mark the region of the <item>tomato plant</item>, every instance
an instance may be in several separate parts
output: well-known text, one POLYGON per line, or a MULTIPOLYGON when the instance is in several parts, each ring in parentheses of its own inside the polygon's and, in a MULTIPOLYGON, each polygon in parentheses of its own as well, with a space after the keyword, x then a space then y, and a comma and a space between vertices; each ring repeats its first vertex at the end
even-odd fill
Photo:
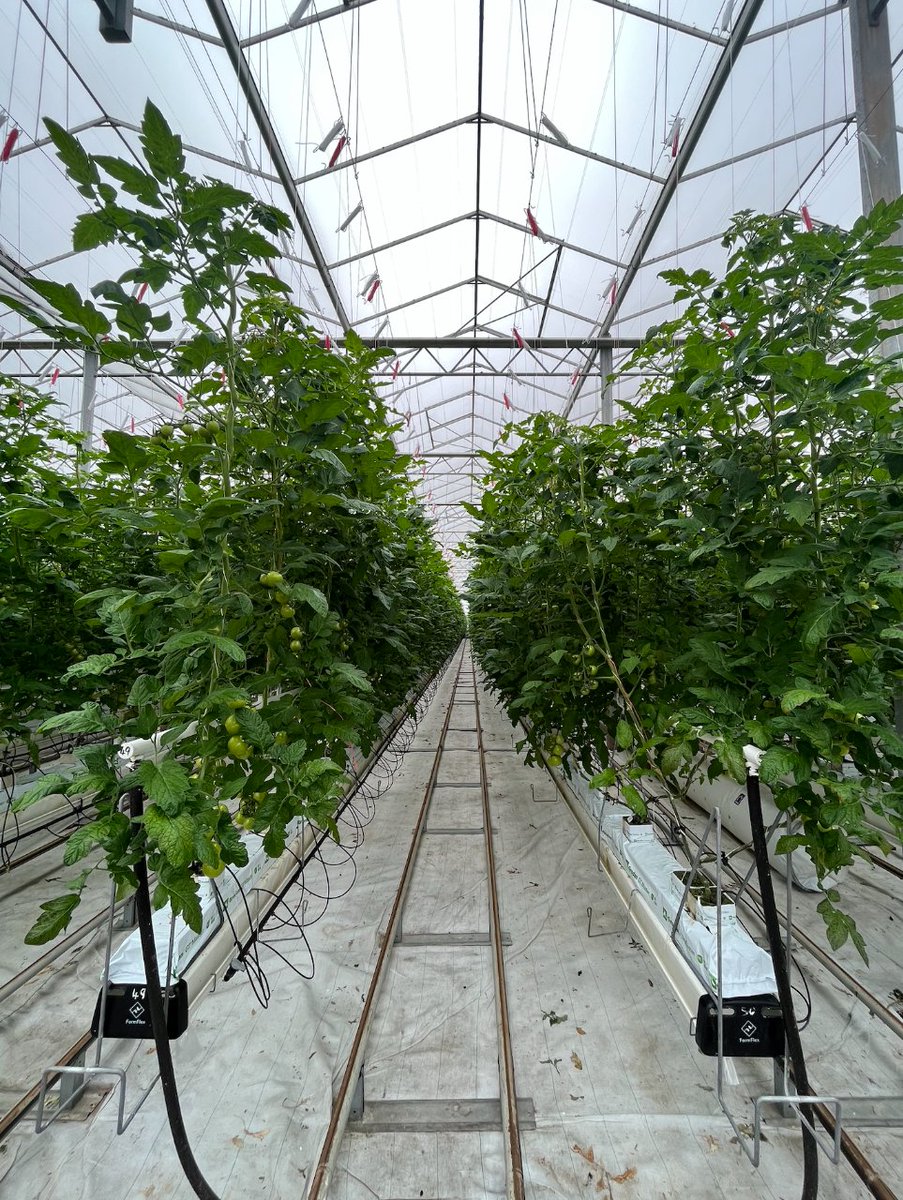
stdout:
MULTIPOLYGON (((729 258, 723 279, 704 272, 666 271, 684 315, 651 332, 624 368, 647 376, 641 399, 613 426, 584 429, 542 415, 519 429, 519 446, 490 456, 492 488, 482 496, 469 595, 475 649, 513 717, 529 718, 531 746, 550 751, 550 740, 563 736, 571 755, 605 786, 620 776, 624 801, 643 811, 635 779, 653 772, 667 788, 696 769, 744 780, 743 745, 753 743, 765 752, 760 773, 781 807, 799 817, 800 833, 779 840, 779 851, 805 846, 822 876, 849 863, 867 846, 890 847, 870 820, 877 814, 903 835, 903 738, 894 718, 894 696, 903 681, 903 471, 900 366, 887 341, 903 316, 901 249, 886 243, 903 215, 903 201, 879 206, 850 230, 798 231, 792 218, 739 215, 726 236, 729 258)), ((821 904, 833 946, 861 936, 829 896, 821 904)))
MULTIPOLYGON (((76 863, 99 845, 109 872, 124 890, 135 886, 134 864, 143 853, 158 879, 155 900, 200 927, 196 875, 247 861, 238 826, 256 831, 273 857, 284 851, 288 823, 301 815, 338 836, 331 814, 343 784, 348 745, 369 749, 379 735, 379 718, 402 700, 419 677, 438 668, 463 633, 462 610, 392 440, 392 427, 369 374, 380 356, 348 335, 345 355, 328 352, 267 263, 279 257, 272 237, 290 227, 285 214, 224 183, 187 174, 180 140, 150 103, 140 131, 145 165, 87 153, 73 137, 48 120, 48 130, 67 171, 92 206, 76 223, 73 242, 79 249, 115 242, 131 251, 136 267, 93 288, 97 304, 49 281, 35 285, 61 318, 56 325, 15 304, 60 341, 95 350, 103 363, 125 361, 174 374, 185 386, 185 418, 161 424, 150 437, 107 430, 71 512, 58 511, 60 537, 75 530, 86 546, 104 545, 119 571, 81 584, 76 606, 99 650, 70 669, 91 676, 92 698, 45 721, 43 729, 108 734, 117 740, 162 736, 167 755, 119 780, 109 746, 80 750, 83 769, 71 782, 51 777, 23 798, 23 807, 50 790, 93 793, 99 816, 69 839, 65 862, 76 863), (190 330, 166 350, 151 342, 171 321, 131 294, 136 283, 179 296, 190 330), (139 784, 149 801, 139 827, 120 811, 122 793, 139 784)), ((77 889, 45 911, 28 940, 45 941, 64 928, 79 897, 77 889)), ((49 500, 37 484, 19 507, 37 513, 49 500)))

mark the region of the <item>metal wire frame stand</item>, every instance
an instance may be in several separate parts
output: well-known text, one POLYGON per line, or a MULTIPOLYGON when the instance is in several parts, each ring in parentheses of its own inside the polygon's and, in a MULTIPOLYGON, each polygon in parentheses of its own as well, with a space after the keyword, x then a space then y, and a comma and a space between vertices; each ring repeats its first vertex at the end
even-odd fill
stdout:
MULTIPOLYGON (((43 1068, 38 1099, 35 1126, 36 1135, 43 1133, 66 1112, 73 1108, 84 1093, 90 1080, 112 1076, 119 1086, 116 1135, 124 1133, 155 1087, 160 1078, 159 1070, 139 1097, 132 1111, 126 1116, 127 1069, 102 1064, 104 1036, 116 901, 116 883, 111 886, 110 910, 107 924, 104 968, 93 1066, 83 1062, 65 1066, 54 1065, 43 1068), (48 1120, 44 1121, 44 1110, 49 1090, 58 1077, 60 1081, 59 1104, 55 1112, 48 1120)), ((168 1015, 169 997, 174 949, 175 915, 171 917, 164 994, 164 1013, 168 1015)), ((83 1060, 87 1052, 85 1048, 80 1056, 83 1060)))
MULTIPOLYGON (((841 1151, 842 1117, 842 1100, 834 1096, 808 1096, 801 1098, 793 1091, 786 1049, 782 1063, 774 1061, 775 1092, 754 1098, 753 1136, 751 1140, 738 1123, 728 1104, 724 1090, 728 1061, 724 1053, 723 942, 722 931, 723 880, 722 871, 722 823, 720 806, 715 806, 709 817, 686 875, 683 891, 670 931, 670 940, 691 968, 695 967, 676 940, 676 933, 713 827, 715 832, 716 946, 716 989, 697 970, 697 974, 716 1007, 717 1046, 716 1067, 716 1097, 734 1132, 739 1144, 755 1168, 759 1165, 761 1148, 763 1108, 768 1104, 780 1106, 783 1116, 793 1111, 834 1165, 839 1163, 841 1151), (804 1105, 821 1104, 833 1110, 834 1124, 833 1136, 829 1141, 801 1110, 804 1105)), ((789 861, 786 880, 787 926, 786 950, 788 973, 792 967, 791 951, 792 874, 789 861)), ((738 898, 749 881, 755 868, 754 863, 737 892, 738 898)), ((779 814, 768 830, 765 838, 770 839, 783 814, 779 814)))

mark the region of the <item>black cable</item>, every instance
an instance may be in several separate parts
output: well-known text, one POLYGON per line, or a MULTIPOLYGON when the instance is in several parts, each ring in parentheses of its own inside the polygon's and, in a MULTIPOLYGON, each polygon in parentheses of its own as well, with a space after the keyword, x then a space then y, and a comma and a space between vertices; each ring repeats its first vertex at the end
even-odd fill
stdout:
MULTIPOLYGON (((184 1125, 177 1088, 158 969, 146 859, 143 853, 133 868, 138 879, 137 898, 137 911, 147 988, 147 1001, 157 1054, 159 1071, 169 1124, 177 1154, 187 1180, 200 1200, 219 1200, 217 1195, 206 1181, 194 1157, 184 1125)), ((144 797, 140 787, 129 791, 130 815, 133 822, 143 814, 144 797)))
MULTIPOLYGON (((792 993, 774 894, 762 809, 758 775, 747 773, 747 794, 754 853, 764 919, 784 1022, 787 1049, 798 1094, 803 1097, 811 1094, 804 1054, 794 1009, 792 993)), ((811 1105, 800 1104, 800 1113, 803 1143, 803 1179, 802 1200, 816 1200, 818 1193, 818 1147, 811 1125, 814 1119, 814 1111, 811 1105)))

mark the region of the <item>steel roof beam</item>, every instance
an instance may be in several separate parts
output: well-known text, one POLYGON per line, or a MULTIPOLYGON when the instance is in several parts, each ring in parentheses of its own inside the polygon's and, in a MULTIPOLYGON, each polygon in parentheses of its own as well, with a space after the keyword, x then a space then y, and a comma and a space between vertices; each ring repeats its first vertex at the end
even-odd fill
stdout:
MULTIPOLYGON (((620 282, 615 300, 600 324, 600 334, 604 336, 609 332, 636 276, 644 263, 644 258, 669 208, 677 188, 714 111, 720 96, 729 78, 735 62, 762 7, 763 0, 745 0, 734 26, 711 75, 699 104, 684 132, 680 152, 675 159, 649 215, 643 226, 625 275, 620 282)), ((581 377, 561 415, 567 417, 579 395, 583 381, 581 377)))
POLYGON ((817 20, 821 20, 832 14, 845 11, 848 7, 847 0, 841 0, 839 2, 797 17, 789 19, 776 25, 748 36, 745 43, 749 44, 772 37, 804 24, 817 20))
POLYGON ((680 33, 713 43, 722 46, 726 44, 726 37, 681 22, 648 10, 644 10, 621 0, 594 0, 599 4, 634 17, 666 27, 680 33))
MULTIPOLYGON (((472 350, 476 348, 510 350, 516 344, 510 339, 429 336, 425 337, 403 336, 394 338, 360 337, 363 344, 370 348, 394 348, 399 350, 454 349, 472 350)), ((538 350, 569 349, 588 350, 610 345, 613 349, 634 349, 643 343, 640 338, 623 338, 606 334, 588 337, 544 336, 540 338, 526 339, 531 349, 538 350)), ((471 281, 464 281, 451 287, 465 286, 471 281)), ((345 340, 339 337, 338 344, 343 345, 345 340)), ((440 291, 449 291, 453 288, 445 288, 440 291)))
MULTIPOLYGON (((565 249, 617 268, 623 268, 627 265, 622 262, 543 232, 540 236, 544 242, 559 249, 565 249)), ((521 223, 487 212, 480 212, 483 219, 523 232, 527 230, 526 222, 521 223)))
MULTIPOLYGON (((361 326, 383 318, 390 314, 418 304, 455 290, 472 285, 474 279, 466 279, 385 309, 354 322, 349 328, 356 329, 361 326)), ((388 347, 415 348, 412 346, 405 346, 397 339, 383 337, 369 339, 375 346, 388 347)), ((422 339, 416 348, 421 349, 443 345, 436 339, 422 339)), ((339 339, 341 345, 345 339, 339 339)), ((367 343, 368 339, 362 339, 367 343)))
POLYGON ((318 24, 332 17, 346 15, 353 12, 357 9, 374 2, 374 0, 345 0, 340 6, 309 16, 305 16, 298 20, 251 36, 242 40, 242 47, 246 48, 298 30, 308 26, 318 24))
POLYGON ((421 238, 463 222, 474 218, 477 214, 473 211, 449 219, 429 227, 412 232, 400 237, 330 263, 330 270, 334 270, 344 266, 378 254, 417 239, 421 238))
POLYGON ((352 155, 330 167, 326 167, 297 178, 293 181, 297 185, 303 185, 317 179, 359 166, 360 164, 423 141, 452 130, 477 121, 479 117, 474 113, 407 137, 374 150, 352 155))
POLYGON ((151 12, 135 8, 132 15, 143 20, 166 28, 183 35, 223 48, 223 43, 222 39, 193 27, 173 21, 151 12))
POLYGON ((350 320, 334 282, 310 221, 265 104, 258 88, 223 0, 205 0, 219 32, 243 93, 289 201, 293 213, 321 278, 328 297, 342 326, 346 328, 350 327, 350 320))
POLYGON ((855 113, 831 120, 748 150, 694 171, 686 172, 683 177, 683 182, 698 178, 743 161, 836 127, 848 125, 856 120, 855 113))
POLYGON ((648 171, 571 144, 565 146, 555 138, 512 122, 484 113, 480 119, 482 123, 495 125, 526 136, 533 141, 540 141, 554 146, 563 151, 573 153, 617 170, 635 175, 648 181, 664 184, 667 177, 660 176, 648 171))

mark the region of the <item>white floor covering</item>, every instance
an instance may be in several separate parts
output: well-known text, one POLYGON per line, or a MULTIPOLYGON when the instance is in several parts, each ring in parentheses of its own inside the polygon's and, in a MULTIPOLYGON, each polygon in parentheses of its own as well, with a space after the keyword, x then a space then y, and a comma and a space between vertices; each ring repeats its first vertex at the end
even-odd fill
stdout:
MULTIPOLYGON (((518 1096, 533 1100, 537 1126, 522 1137, 529 1200, 598 1196, 604 1199, 791 1200, 801 1192, 800 1134, 795 1123, 769 1120, 759 1171, 748 1163, 714 1097, 714 1061, 698 1054, 685 1016, 648 952, 624 922, 623 909, 545 772, 523 766, 509 721, 488 696, 481 696, 502 909, 518 1096), (587 905, 604 936, 587 938, 587 905)), ((221 1200, 300 1200, 327 1124, 331 1094, 342 1070, 432 760, 452 683, 445 680, 356 855, 357 882, 307 931, 317 971, 305 981, 265 950, 262 957, 273 992, 264 1010, 241 975, 205 998, 174 1050, 187 1126, 197 1159, 221 1200)), ((498 1097, 495 1001, 489 948, 401 945, 395 950, 372 1030, 365 1077, 366 1100, 498 1097)), ((89 1121, 60 1123, 39 1137, 25 1121, 0 1143, 1 1200, 187 1200, 192 1194, 177 1164, 158 1088, 123 1136, 116 1137, 114 1107, 108 1100, 89 1121)), ((330 1200, 472 1200, 506 1194, 500 1133, 349 1133, 329 1192, 330 1200)), ((901 1044, 818 967, 806 961, 816 1007, 805 1041, 817 1086, 855 1092, 903 1090, 901 1044)), ((403 934, 482 933, 488 929, 481 837, 437 831, 425 839, 405 911, 403 934)), ((479 780, 472 705, 456 704, 439 782, 466 784, 479 780)), ((877 986, 901 986, 903 951, 877 922, 900 912, 888 878, 878 899, 864 880, 858 903, 874 917, 872 935, 882 942, 877 986)), ((439 787, 427 823, 437 829, 478 827, 482 821, 478 788, 439 787)), ((889 1184, 903 1195, 903 1133, 855 1131, 854 1136, 889 1184)), ((870 1195, 844 1161, 836 1169, 821 1157, 822 1200, 860 1200, 870 1195)), ((741 1085, 729 1090, 740 1120, 751 1121, 750 1091, 771 1091, 770 1065, 744 1064, 741 1085)), ((154 1052, 140 1043, 129 1074, 130 1100, 153 1073, 154 1052)), ((351 875, 347 865, 329 872, 332 892, 342 892, 351 875)), ((4 1060, 15 1029, 1 1013, 4 1060)), ((306 964, 304 950, 286 942, 280 949, 306 964)), ((91 1014, 86 1008, 66 1020, 83 1028, 91 1014)), ((322 889, 323 872, 309 872, 310 888, 322 889)), ((806 898, 802 916, 815 915, 806 898)), ((810 932, 821 938, 816 915, 810 932)))

